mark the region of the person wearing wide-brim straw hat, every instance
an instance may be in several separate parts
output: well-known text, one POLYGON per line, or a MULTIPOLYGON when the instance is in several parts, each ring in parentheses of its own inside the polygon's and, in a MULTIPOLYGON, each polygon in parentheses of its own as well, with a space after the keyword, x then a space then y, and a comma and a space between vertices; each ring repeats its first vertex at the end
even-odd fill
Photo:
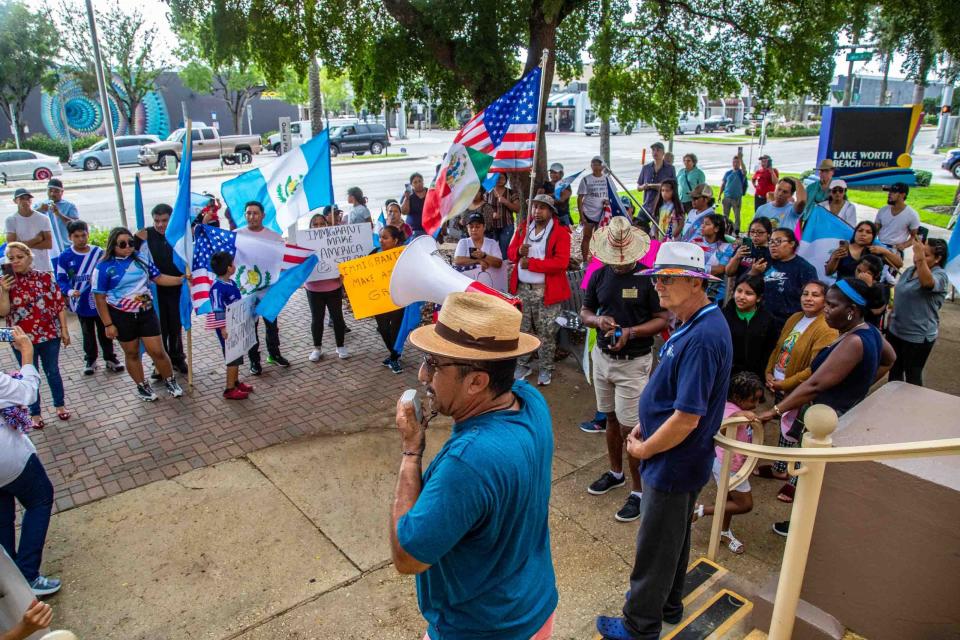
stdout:
POLYGON ((659 362, 641 396, 639 404, 639 423, 627 437, 627 452, 640 460, 643 491, 635 560, 622 617, 597 617, 597 629, 604 637, 628 640, 659 637, 663 622, 678 623, 683 616, 683 583, 689 557, 691 519, 699 494, 711 477, 714 458, 713 439, 723 418, 733 359, 730 331, 721 310, 707 298, 706 283, 713 278, 706 269, 703 249, 693 243, 669 242, 660 246, 653 268, 640 273, 652 276, 661 306, 672 312, 681 323, 660 350, 659 362))
POLYGON ((815 206, 830 199, 830 185, 833 180, 835 173, 835 167, 833 161, 828 158, 824 158, 818 164, 817 169, 819 180, 810 182, 805 185, 806 200, 804 209, 801 219, 804 223, 812 212, 815 206))
MULTIPOLYGON (((606 425, 597 427, 592 422, 588 428, 593 432, 605 431, 607 451, 611 467, 586 489, 592 495, 601 495, 625 485, 623 462, 624 438, 637 423, 639 399, 650 375, 654 337, 666 327, 669 314, 661 308, 658 297, 650 279, 641 275, 637 262, 649 251, 650 239, 646 234, 631 225, 627 217, 617 216, 594 234, 591 240, 591 253, 605 265, 590 277, 580 314, 584 324, 597 330, 597 342, 591 352, 593 368, 593 381, 598 411, 606 414, 606 425)), ((632 489, 623 506, 614 517, 620 522, 630 522, 639 518, 642 494, 638 459, 629 458, 632 489)))
POLYGON ((548 525, 553 435, 550 413, 544 398, 530 384, 512 379, 518 357, 539 347, 539 338, 521 331, 521 313, 497 296, 468 292, 450 294, 443 302, 437 323, 415 329, 409 340, 425 353, 419 374, 436 412, 454 418, 451 434, 424 473, 421 468, 429 414, 418 420, 413 404, 400 399, 397 404, 396 420, 401 439, 402 458, 392 511, 390 539, 393 563, 400 573, 416 573, 420 607, 429 624, 426 637, 549 638, 558 599, 550 546, 548 525))

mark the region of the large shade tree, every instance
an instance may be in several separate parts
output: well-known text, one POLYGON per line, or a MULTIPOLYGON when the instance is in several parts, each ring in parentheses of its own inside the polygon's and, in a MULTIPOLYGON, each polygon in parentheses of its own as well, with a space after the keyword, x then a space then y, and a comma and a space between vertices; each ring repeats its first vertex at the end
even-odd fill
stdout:
POLYGON ((42 15, 31 11, 21 2, 0 0, 0 105, 6 119, 13 125, 12 111, 15 116, 18 135, 24 135, 23 109, 29 95, 36 88, 52 82, 54 78, 53 61, 59 49, 59 37, 56 27, 42 15))

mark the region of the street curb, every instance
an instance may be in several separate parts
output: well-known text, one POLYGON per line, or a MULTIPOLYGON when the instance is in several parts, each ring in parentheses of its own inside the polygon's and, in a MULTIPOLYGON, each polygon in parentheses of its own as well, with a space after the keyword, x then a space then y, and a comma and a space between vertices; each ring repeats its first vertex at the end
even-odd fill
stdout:
MULTIPOLYGON (((687 139, 687 141, 697 144, 702 144, 724 146, 748 146, 752 144, 759 144, 756 142, 749 142, 745 141, 735 142, 720 142, 696 140, 687 139)), ((792 142, 807 141, 817 139, 819 138, 816 136, 810 136, 806 137, 784 138, 774 138, 768 137, 767 141, 768 145, 771 141, 784 142, 792 142)), ((681 137, 674 139, 674 144, 684 139, 681 137)), ((754 140, 758 140, 756 137, 754 140)))
MULTIPOLYGON (((369 165, 384 163, 403 162, 425 160, 428 156, 409 156, 401 158, 387 158, 376 160, 350 160, 333 163, 332 168, 339 166, 345 166, 362 164, 369 165)), ((115 182, 111 180, 103 182, 74 184, 65 184, 65 190, 70 191, 85 190, 113 186, 115 182)), ((249 169, 242 171, 207 172, 190 175, 192 179, 220 176, 227 178, 242 174, 249 169)), ((163 175, 151 178, 151 174, 141 175, 141 184, 154 183, 176 182, 179 177, 163 175)), ((26 184, 28 188, 38 191, 43 191, 46 184, 42 181, 19 181, 18 184, 26 184)), ((0 196, 12 195, 16 189, 21 187, 0 188, 0 196)), ((121 179, 122 184, 133 184, 133 178, 121 179)))

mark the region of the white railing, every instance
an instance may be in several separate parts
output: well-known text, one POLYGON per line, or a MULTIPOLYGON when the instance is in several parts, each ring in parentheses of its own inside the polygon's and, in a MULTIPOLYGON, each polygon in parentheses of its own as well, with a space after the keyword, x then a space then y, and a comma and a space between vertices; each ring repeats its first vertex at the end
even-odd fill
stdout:
POLYGON ((838 424, 837 414, 826 405, 815 405, 806 411, 804 421, 807 430, 799 448, 783 448, 762 445, 762 428, 754 428, 754 443, 739 442, 735 435, 737 427, 747 421, 744 417, 724 420, 714 441, 727 452, 722 461, 707 557, 716 561, 728 491, 745 480, 760 459, 802 463, 796 470, 788 463, 788 474, 804 478, 797 485, 791 513, 789 533, 785 547, 768 638, 772 640, 787 640, 791 638, 817 512, 826 464, 830 462, 872 461, 885 459, 960 454, 960 438, 889 444, 832 448, 832 435, 838 424), (729 476, 731 457, 735 453, 750 456, 733 479, 729 476))

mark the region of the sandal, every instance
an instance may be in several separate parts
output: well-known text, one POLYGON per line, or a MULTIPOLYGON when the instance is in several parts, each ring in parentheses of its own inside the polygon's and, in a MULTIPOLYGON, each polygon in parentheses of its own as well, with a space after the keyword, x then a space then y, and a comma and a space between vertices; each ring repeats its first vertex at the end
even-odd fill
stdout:
POLYGON ((693 512, 691 520, 691 524, 696 522, 700 519, 704 517, 704 504, 698 504, 693 512))
POLYGON ((781 488, 777 496, 778 500, 785 503, 791 503, 794 501, 795 493, 795 486, 789 483, 785 483, 781 488))
POLYGON ((598 616, 596 620, 596 628, 598 632, 604 640, 633 640, 632 634, 626 629, 623 618, 619 617, 598 616))
POLYGON ((774 471, 773 465, 759 465, 753 470, 753 475, 762 478, 768 479, 787 480, 789 476, 785 473, 782 474, 774 471))
POLYGON ((733 535, 732 530, 728 530, 720 533, 721 541, 727 538, 727 548, 733 553, 737 555, 742 555, 745 551, 745 547, 741 541, 740 541, 733 535))
POLYGON ((71 415, 70 411, 64 408, 57 410, 57 414, 58 418, 62 421, 66 421, 70 419, 71 415))
POLYGON ((46 426, 44 421, 41 417, 37 416, 35 421, 33 425, 33 429, 38 430, 43 430, 46 426))

